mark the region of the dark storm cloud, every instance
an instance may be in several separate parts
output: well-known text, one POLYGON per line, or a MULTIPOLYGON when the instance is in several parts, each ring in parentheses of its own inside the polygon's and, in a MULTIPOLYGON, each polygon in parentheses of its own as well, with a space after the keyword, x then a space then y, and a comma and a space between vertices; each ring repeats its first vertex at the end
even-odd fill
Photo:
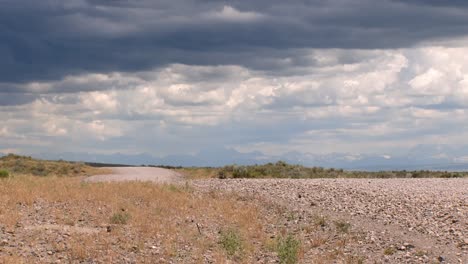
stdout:
POLYGON ((444 0, 394 0, 392 1, 399 2, 410 4, 428 5, 433 6, 468 6, 468 2, 464 0, 448 0, 450 1, 444 0))
MULTIPOLYGON (((270 61, 275 58, 280 58, 283 51, 298 51, 291 57, 301 57, 300 48, 360 48, 365 49, 406 47, 428 40, 466 35, 468 31, 467 5, 460 1, 379 1, 362 0, 302 1, 193 1, 100 1, 96 0, 48 1, 2 0, 0 4, 0 55, 2 59, 0 66, 0 82, 18 83, 39 80, 58 80, 68 75, 86 72, 107 72, 114 71, 135 72, 173 63, 201 65, 234 64, 262 70, 282 70, 270 61)), ((295 59, 293 63, 301 63, 301 59, 295 59)))

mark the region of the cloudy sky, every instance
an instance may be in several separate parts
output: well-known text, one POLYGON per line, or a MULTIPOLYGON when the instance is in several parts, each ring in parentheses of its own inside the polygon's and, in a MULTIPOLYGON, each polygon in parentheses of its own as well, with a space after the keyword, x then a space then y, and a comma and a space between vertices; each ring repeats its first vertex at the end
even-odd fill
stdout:
POLYGON ((231 148, 241 152, 259 151, 271 156, 291 152, 322 154, 337 153, 398 155, 420 145, 464 146, 468 135, 468 1, 446 0, 290 0, 223 1, 213 0, 67 0, 0 0, 0 152, 35 153, 83 152, 96 153, 149 153, 156 156, 193 153, 212 148, 231 148))

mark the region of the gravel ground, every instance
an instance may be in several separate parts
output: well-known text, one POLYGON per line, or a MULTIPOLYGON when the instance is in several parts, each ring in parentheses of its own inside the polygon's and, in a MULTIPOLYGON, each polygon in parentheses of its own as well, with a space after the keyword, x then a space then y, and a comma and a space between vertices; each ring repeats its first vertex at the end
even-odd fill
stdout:
MULTIPOLYGON (((193 185, 205 191, 218 191, 235 192, 253 199, 261 199, 281 206, 299 215, 294 223, 312 221, 317 215, 336 220, 345 221, 351 225, 354 235, 348 248, 350 254, 365 256, 366 262, 413 263, 468 263, 468 179, 462 179, 300 179, 264 179, 254 180, 250 179, 208 180, 193 181, 193 185)), ((314 256, 323 252, 318 248, 305 253, 304 261, 313 263, 314 256)), ((325 244, 322 251, 328 250, 325 244)))

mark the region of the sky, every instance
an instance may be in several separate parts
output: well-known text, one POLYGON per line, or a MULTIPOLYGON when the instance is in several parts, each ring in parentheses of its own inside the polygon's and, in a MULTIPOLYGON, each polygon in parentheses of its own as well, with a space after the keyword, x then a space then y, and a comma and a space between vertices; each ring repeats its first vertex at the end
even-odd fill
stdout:
POLYGON ((290 0, 223 1, 213 0, 105 0, 0 0, 0 152, 25 154, 66 152, 108 154, 119 153, 131 155, 145 153, 158 157, 183 154, 196 155, 202 151, 227 149, 242 153, 254 152, 277 157, 291 153, 302 155, 329 155, 342 152, 351 157, 374 155, 386 158, 405 155, 424 145, 432 158, 445 157, 449 154, 438 150, 456 148, 458 154, 451 160, 468 162, 468 13, 468 1, 416 0, 290 0))

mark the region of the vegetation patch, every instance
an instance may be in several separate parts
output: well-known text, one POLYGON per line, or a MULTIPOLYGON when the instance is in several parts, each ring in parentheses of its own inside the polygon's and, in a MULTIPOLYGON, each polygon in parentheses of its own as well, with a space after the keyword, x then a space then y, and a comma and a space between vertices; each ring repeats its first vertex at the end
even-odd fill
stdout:
POLYGON ((223 178, 223 176, 219 174, 219 173, 224 170, 222 168, 206 167, 190 167, 180 168, 176 167, 178 168, 172 168, 183 175, 189 179, 194 179, 194 180, 198 179, 217 178, 223 178))
POLYGON ((320 215, 316 215, 315 217, 314 215, 314 221, 315 225, 323 228, 326 226, 327 226, 327 220, 325 216, 320 215))
POLYGON ((396 249, 393 247, 389 247, 384 250, 384 255, 392 255, 396 253, 396 249))
POLYGON ((347 222, 343 221, 335 221, 335 226, 339 232, 344 233, 348 233, 351 227, 351 224, 347 222))
POLYGON ((110 219, 110 223, 113 224, 118 224, 123 225, 127 224, 131 217, 129 213, 125 212, 117 212, 119 213, 114 213, 110 219))
POLYGON ((21 156, 13 154, 8 155, 0 158, 0 170, 4 170, 9 172, 13 175, 22 175, 45 176, 86 176, 98 174, 103 174, 107 172, 105 169, 95 168, 84 164, 84 163, 61 161, 50 161, 35 159, 25 156, 21 156))
POLYGON ((0 170, 0 178, 9 178, 10 175, 8 171, 4 170, 0 170))
MULTIPOLYGON (((230 178, 455 178, 468 177, 468 172, 428 171, 430 170, 410 171, 403 170, 399 171, 380 171, 376 172, 364 171, 346 171, 342 169, 315 167, 306 167, 301 165, 289 164, 283 161, 279 161, 275 163, 269 163, 261 165, 241 166, 235 165, 231 165, 220 168, 212 169, 209 175, 216 173, 217 177, 221 179, 230 178)), ((209 170, 207 167, 205 170, 209 170)))
POLYGON ((236 229, 228 229, 220 232, 220 240, 219 242, 224 250, 226 251, 227 255, 231 258, 235 256, 240 257, 242 253, 243 247, 243 241, 241 236, 238 230, 236 229))
POLYGON ((293 264, 298 262, 299 258, 299 253, 301 242, 292 235, 288 235, 285 237, 280 237, 277 242, 277 246, 276 248, 277 254, 279 258, 279 263, 284 264, 293 264))

